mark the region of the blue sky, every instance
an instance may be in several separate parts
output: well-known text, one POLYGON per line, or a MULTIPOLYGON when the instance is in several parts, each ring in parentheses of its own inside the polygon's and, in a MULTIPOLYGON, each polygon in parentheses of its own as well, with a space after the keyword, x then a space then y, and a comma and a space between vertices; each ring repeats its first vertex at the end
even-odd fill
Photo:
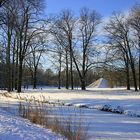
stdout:
POLYGON ((46 0, 46 11, 47 15, 49 13, 57 13, 62 10, 67 8, 73 10, 74 12, 74 13, 78 14, 80 9, 80 8, 84 7, 88 7, 89 9, 93 9, 100 13, 103 17, 105 17, 110 16, 113 11, 126 11, 136 3, 140 3, 140 0, 46 0))
MULTIPOLYGON (((114 11, 126 11, 131 8, 134 4, 139 3, 140 5, 140 0, 45 0, 46 2, 46 8, 45 12, 47 15, 50 14, 54 14, 58 13, 62 10, 67 9, 67 8, 72 10, 77 15, 82 7, 86 7, 90 9, 93 9, 100 13, 104 19, 108 19, 108 18, 112 13, 114 11)), ((51 67, 51 63, 48 63, 48 62, 47 58, 46 61, 44 65, 44 69, 45 68, 51 67)))

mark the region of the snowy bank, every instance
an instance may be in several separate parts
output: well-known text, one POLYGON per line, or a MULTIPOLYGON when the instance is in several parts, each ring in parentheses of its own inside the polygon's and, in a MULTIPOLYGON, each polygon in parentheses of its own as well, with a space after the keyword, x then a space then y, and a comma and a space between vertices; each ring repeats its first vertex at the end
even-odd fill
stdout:
POLYGON ((63 140, 65 139, 60 136, 59 136, 47 129, 41 127, 37 125, 31 123, 27 120, 23 119, 19 117, 14 116, 1 109, 0 110, 0 140, 63 140))

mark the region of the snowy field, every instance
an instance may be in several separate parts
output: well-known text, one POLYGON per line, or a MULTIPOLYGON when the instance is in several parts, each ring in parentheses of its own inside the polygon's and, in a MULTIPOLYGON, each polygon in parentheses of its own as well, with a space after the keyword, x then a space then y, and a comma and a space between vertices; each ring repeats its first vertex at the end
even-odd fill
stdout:
POLYGON ((77 90, 69 90, 63 89, 59 90, 54 88, 49 88, 51 89, 42 89, 44 90, 38 89, 34 90, 30 89, 29 90, 25 90, 24 93, 19 94, 15 93, 12 93, 12 97, 15 97, 19 96, 26 99, 32 99, 34 98, 41 101, 44 100, 48 101, 48 102, 61 104, 69 106, 84 107, 97 109, 101 109, 106 106, 112 109, 112 110, 116 109, 119 111, 123 111, 123 114, 131 115, 136 116, 140 116, 140 92, 136 92, 132 90, 130 91, 125 90, 125 88, 112 88, 114 89, 108 88, 90 88, 85 91, 77 90))
MULTIPOLYGON (((29 89, 24 91, 24 92, 19 94, 14 92, 9 95, 13 98, 7 98, 1 95, 0 100, 1 106, 5 106, 3 105, 8 102, 9 106, 14 106, 18 103, 19 99, 12 99, 15 98, 35 100, 46 101, 50 103, 55 104, 54 109, 57 113, 57 114, 66 118, 73 117, 75 116, 77 121, 82 118, 82 123, 83 127, 87 127, 89 139, 92 140, 140 140, 140 92, 128 91, 123 88, 115 89, 104 88, 100 89, 89 89, 85 91, 77 90, 67 90, 63 89, 59 90, 54 88, 47 89, 43 88, 42 90, 40 89, 33 90, 29 89)), ((2 135, 10 135, 10 130, 13 135, 14 133, 11 127, 8 128, 6 122, 4 126, 0 131, 0 137, 3 140, 8 140, 2 135)), ((35 131, 40 131, 43 133, 39 139, 39 137, 35 138, 35 133, 32 132, 34 129, 30 132, 32 133, 34 139, 38 139, 43 140, 44 129, 40 128, 35 128, 35 131)), ((1 118, 9 118, 5 112, 1 111, 1 118)), ((17 132, 21 128, 26 128, 21 126, 17 126, 17 132)), ((15 116, 10 116, 11 120, 15 116)), ((4 125, 3 124, 1 120, 0 125, 4 125)), ((34 125, 30 127, 38 127, 34 125)), ((25 127, 27 122, 25 120, 25 127)), ((22 130, 17 133, 19 134, 22 130)), ((52 136, 53 134, 48 133, 52 136)), ((61 136, 58 136, 58 140, 59 138, 61 136)), ((14 125, 14 120, 13 124, 10 125, 14 125)), ((9 119, 9 123, 11 122, 9 119)), ((18 120, 21 121, 21 119, 18 120)), ((47 129, 46 132, 47 134, 47 129)))

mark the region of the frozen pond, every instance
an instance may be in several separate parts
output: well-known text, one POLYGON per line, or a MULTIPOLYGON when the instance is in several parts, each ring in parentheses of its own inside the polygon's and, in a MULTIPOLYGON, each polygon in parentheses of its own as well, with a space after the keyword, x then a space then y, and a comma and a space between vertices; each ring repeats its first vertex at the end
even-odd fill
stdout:
MULTIPOLYGON (((48 106, 46 110, 49 111, 49 115, 50 119, 54 116, 62 119, 62 121, 67 120, 71 120, 73 124, 73 128, 76 125, 80 124, 78 123, 80 122, 84 132, 84 129, 88 135, 89 140, 101 140, 99 139, 110 140, 108 139, 115 140, 139 140, 140 138, 140 118, 125 116, 127 115, 123 115, 112 113, 100 111, 93 109, 78 108, 74 107, 58 106, 48 106)), ((11 105, 11 103, 8 104, 8 108, 7 106, 7 102, 6 104, 1 104, 1 108, 2 107, 8 110, 11 110, 11 113, 18 114, 17 107, 17 103, 11 105)))

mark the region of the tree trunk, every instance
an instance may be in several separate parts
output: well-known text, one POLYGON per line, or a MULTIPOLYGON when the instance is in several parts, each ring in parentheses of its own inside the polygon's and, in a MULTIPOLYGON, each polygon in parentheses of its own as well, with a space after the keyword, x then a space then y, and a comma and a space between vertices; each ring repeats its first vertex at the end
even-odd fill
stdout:
POLYGON ((59 67, 58 80, 58 89, 61 89, 61 52, 59 56, 60 57, 59 60, 59 67))
POLYGON ((17 90, 18 78, 18 74, 17 76, 18 70, 18 52, 17 50, 16 60, 15 73, 15 83, 14 81, 15 87, 14 85, 15 89, 16 90, 17 90))
POLYGON ((139 50, 139 91, 140 89, 140 48, 139 50))
POLYGON ((134 82, 134 85, 135 91, 138 91, 137 86, 137 82, 135 69, 134 62, 131 64, 132 73, 134 82))
POLYGON ((14 84, 15 90, 17 90, 18 78, 18 74, 17 76, 18 70, 18 56, 19 58, 18 51, 19 51, 18 47, 19 43, 19 39, 17 35, 16 46, 16 56, 15 69, 15 76, 14 80, 16 80, 14 82, 15 86, 14 84))
POLYGON ((14 90, 15 82, 15 49, 16 41, 14 40, 13 54, 12 59, 12 92, 14 90))
POLYGON ((72 54, 70 52, 70 69, 71 81, 71 88, 73 91, 73 63, 72 54))
POLYGON ((129 60, 127 52, 126 55, 123 56, 125 64, 126 74, 126 82, 127 90, 130 90, 130 80, 129 67, 129 60), (126 57, 125 58, 125 56, 126 56, 126 57))
POLYGON ((33 76, 33 89, 36 89, 37 87, 37 69, 35 68, 33 76))
POLYGON ((21 59, 19 63, 18 76, 18 83, 17 92, 20 93, 21 92, 22 80, 22 61, 21 59))
POLYGON ((128 39, 126 37, 126 39, 128 50, 129 55, 130 59, 130 65, 132 70, 132 74, 133 78, 135 91, 138 91, 137 86, 137 80, 136 76, 135 65, 133 57, 131 53, 131 52, 128 39))
POLYGON ((33 79, 33 89, 36 89, 37 88, 36 84, 37 82, 36 75, 33 79))
POLYGON ((130 90, 130 80, 129 69, 129 65, 127 61, 126 64, 126 78, 127 86, 127 90, 130 90))
POLYGON ((66 49, 66 89, 69 89, 69 73, 68 70, 69 72, 68 65, 68 53, 66 49))
MULTIPOLYGON (((72 52, 72 57, 75 65, 80 79, 81 85, 81 89, 83 90, 87 89, 85 87, 85 80, 84 82, 83 77, 80 70, 76 61, 76 59, 73 54, 72 52)), ((73 50, 72 51, 73 53, 73 50)))
POLYGON ((140 89, 140 36, 139 39, 139 67, 138 65, 139 69, 138 67, 139 71, 139 91, 140 89))
POLYGON ((81 90, 86 90, 85 78, 84 78, 82 79, 81 80, 81 90))
POLYGON ((61 89, 61 71, 59 69, 58 80, 58 89, 61 89))
POLYGON ((10 92, 11 90, 11 70, 10 57, 10 47, 11 43, 10 45, 11 41, 11 35, 9 27, 8 29, 8 34, 7 32, 8 40, 8 41, 6 53, 6 58, 7 72, 7 79, 6 77, 7 81, 7 91, 10 92))
POLYGON ((12 86, 11 84, 12 87, 11 88, 12 92, 14 89, 15 83, 14 85, 15 79, 15 67, 14 56, 14 52, 13 54, 13 58, 12 62, 13 60, 12 65, 12 80, 11 78, 12 82, 12 86))
POLYGON ((72 91, 74 87, 73 86, 73 54, 72 41, 72 33, 70 33, 68 38, 69 42, 69 46, 70 56, 70 78, 71 82, 70 80, 71 84, 71 87, 72 91))

